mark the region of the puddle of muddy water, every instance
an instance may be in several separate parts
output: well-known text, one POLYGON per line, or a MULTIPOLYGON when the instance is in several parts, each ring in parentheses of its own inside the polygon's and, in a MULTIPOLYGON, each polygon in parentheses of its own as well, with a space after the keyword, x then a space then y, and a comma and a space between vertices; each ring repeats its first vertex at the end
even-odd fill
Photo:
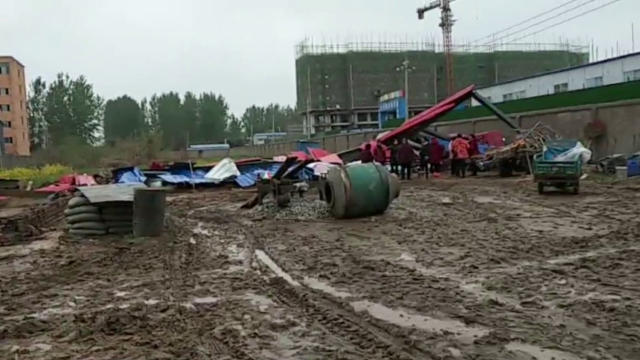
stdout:
POLYGON ((307 286, 313 289, 322 291, 329 294, 339 298, 346 298, 354 296, 347 292, 338 290, 330 285, 315 278, 305 277, 303 283, 307 286))
POLYGON ((470 327, 458 321, 449 319, 438 319, 422 315, 410 314, 405 311, 392 309, 380 304, 366 301, 360 301, 352 302, 351 305, 356 312, 366 311, 375 318, 403 327, 417 328, 423 330, 434 333, 439 333, 448 332, 456 334, 456 338, 461 342, 471 344, 474 340, 483 336, 489 333, 487 329, 476 327, 470 327))
POLYGON ((516 299, 511 298, 490 290, 485 289, 480 283, 465 283, 460 285, 461 289, 474 295, 481 300, 488 299, 492 299, 499 303, 506 305, 510 305, 516 308, 521 308, 520 302, 516 299))
POLYGON ((49 233, 46 239, 33 241, 29 243, 25 244, 6 246, 0 247, 0 259, 15 256, 28 256, 31 252, 39 250, 47 250, 52 249, 58 246, 58 238, 61 233, 62 232, 56 231, 49 233))
POLYGON ((633 251, 640 250, 640 247, 629 247, 627 248, 619 248, 621 249, 610 248, 600 249, 582 253, 568 255, 555 258, 546 261, 551 264, 560 264, 569 263, 583 258, 587 258, 596 257, 600 256, 613 254, 618 252, 629 251, 633 251))
POLYGON ((221 298, 217 297, 203 297, 201 298, 194 298, 192 299, 192 303, 197 304, 214 304, 219 302, 221 298))
POLYGON ((286 281, 291 285, 296 287, 301 286, 299 282, 295 281, 290 275, 285 272, 262 250, 256 249, 255 252, 256 257, 266 266, 270 268, 278 277, 280 277, 286 281))
POLYGON ((581 358, 572 354, 561 351, 548 349, 533 345, 515 342, 513 342, 506 345, 504 349, 515 352, 520 352, 525 353, 531 356, 537 360, 582 360, 581 358))
POLYGON ((484 204, 499 204, 503 202, 491 196, 478 196, 473 198, 473 201, 477 203, 484 204))

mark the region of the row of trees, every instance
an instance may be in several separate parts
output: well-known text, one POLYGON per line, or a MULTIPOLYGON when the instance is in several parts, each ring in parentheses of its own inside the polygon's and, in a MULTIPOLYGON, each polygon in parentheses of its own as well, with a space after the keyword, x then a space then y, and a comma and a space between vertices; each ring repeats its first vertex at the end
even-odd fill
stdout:
POLYGON ((103 141, 109 145, 121 140, 139 138, 150 134, 160 136, 164 148, 175 150, 184 149, 187 144, 211 143, 220 143, 226 141, 233 145, 243 144, 249 136, 255 133, 277 131, 286 131, 287 126, 297 121, 294 109, 274 104, 265 107, 253 106, 247 108, 240 119, 232 114, 224 97, 213 93, 204 93, 197 95, 188 91, 182 96, 175 92, 164 93, 143 99, 139 102, 126 95, 106 101, 94 92, 93 87, 83 75, 74 80, 65 74, 59 74, 54 82, 48 85, 39 76, 31 83, 28 103, 32 148, 36 149, 54 145, 59 145, 71 138, 84 144, 95 145, 103 141))

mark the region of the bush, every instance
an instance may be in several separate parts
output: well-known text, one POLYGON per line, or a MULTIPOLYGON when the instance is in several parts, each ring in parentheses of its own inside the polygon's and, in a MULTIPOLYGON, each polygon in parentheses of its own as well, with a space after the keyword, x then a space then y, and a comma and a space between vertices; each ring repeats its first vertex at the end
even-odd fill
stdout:
POLYGON ((0 179, 19 180, 24 182, 33 181, 33 187, 35 188, 55 182, 62 176, 73 172, 73 170, 69 167, 57 164, 47 165, 40 168, 17 168, 0 170, 0 179))

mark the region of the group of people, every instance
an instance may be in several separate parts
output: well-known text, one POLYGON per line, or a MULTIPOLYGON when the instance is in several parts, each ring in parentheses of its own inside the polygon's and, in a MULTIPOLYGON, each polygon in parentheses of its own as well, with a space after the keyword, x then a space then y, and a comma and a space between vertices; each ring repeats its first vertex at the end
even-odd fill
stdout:
MULTIPOLYGON (((451 163, 451 175, 465 178, 468 167, 474 176, 477 175, 478 168, 470 159, 474 156, 480 154, 477 138, 472 133, 468 138, 460 134, 452 138, 447 149, 434 137, 430 141, 423 143, 417 157, 413 147, 409 143, 407 138, 403 138, 401 142, 396 139, 390 148, 390 158, 391 172, 400 176, 402 180, 411 180, 412 168, 416 160, 419 160, 421 170, 424 171, 425 177, 429 178, 429 173, 433 174, 437 174, 441 171, 446 152, 448 152, 451 163)), ((386 149, 378 142, 373 150, 371 143, 367 143, 360 153, 360 159, 362 163, 366 163, 377 162, 381 164, 386 164, 387 160, 386 149)))
MULTIPOLYGON (((445 153, 445 149, 435 137, 429 142, 423 144, 418 157, 407 138, 403 138, 401 142, 396 139, 390 149, 391 154, 390 158, 391 172, 400 176, 402 180, 411 180, 413 163, 419 158, 421 168, 423 169, 426 177, 428 177, 430 171, 432 174, 441 172, 441 169, 445 153)), ((379 142, 373 150, 371 143, 367 143, 360 154, 360 159, 362 163, 377 162, 381 164, 385 164, 387 159, 386 152, 379 142)))
POLYGON ((477 175, 478 168, 473 161, 469 160, 474 156, 480 154, 477 138, 472 134, 467 138, 459 133, 451 140, 449 152, 451 161, 451 169, 452 175, 457 176, 462 178, 466 177, 467 167, 471 171, 473 176, 477 175))

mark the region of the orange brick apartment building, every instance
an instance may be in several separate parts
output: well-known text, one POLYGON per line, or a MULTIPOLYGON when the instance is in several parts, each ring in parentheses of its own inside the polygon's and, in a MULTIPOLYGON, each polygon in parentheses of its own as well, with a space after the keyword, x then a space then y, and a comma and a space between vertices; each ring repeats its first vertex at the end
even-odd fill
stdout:
POLYGON ((25 74, 24 71, 24 65, 11 56, 0 56, 0 120, 3 126, 2 130, 2 137, 0 140, 0 145, 4 144, 4 148, 0 148, 0 153, 4 154, 25 156, 30 155, 30 142, 28 128, 27 103, 25 74))

